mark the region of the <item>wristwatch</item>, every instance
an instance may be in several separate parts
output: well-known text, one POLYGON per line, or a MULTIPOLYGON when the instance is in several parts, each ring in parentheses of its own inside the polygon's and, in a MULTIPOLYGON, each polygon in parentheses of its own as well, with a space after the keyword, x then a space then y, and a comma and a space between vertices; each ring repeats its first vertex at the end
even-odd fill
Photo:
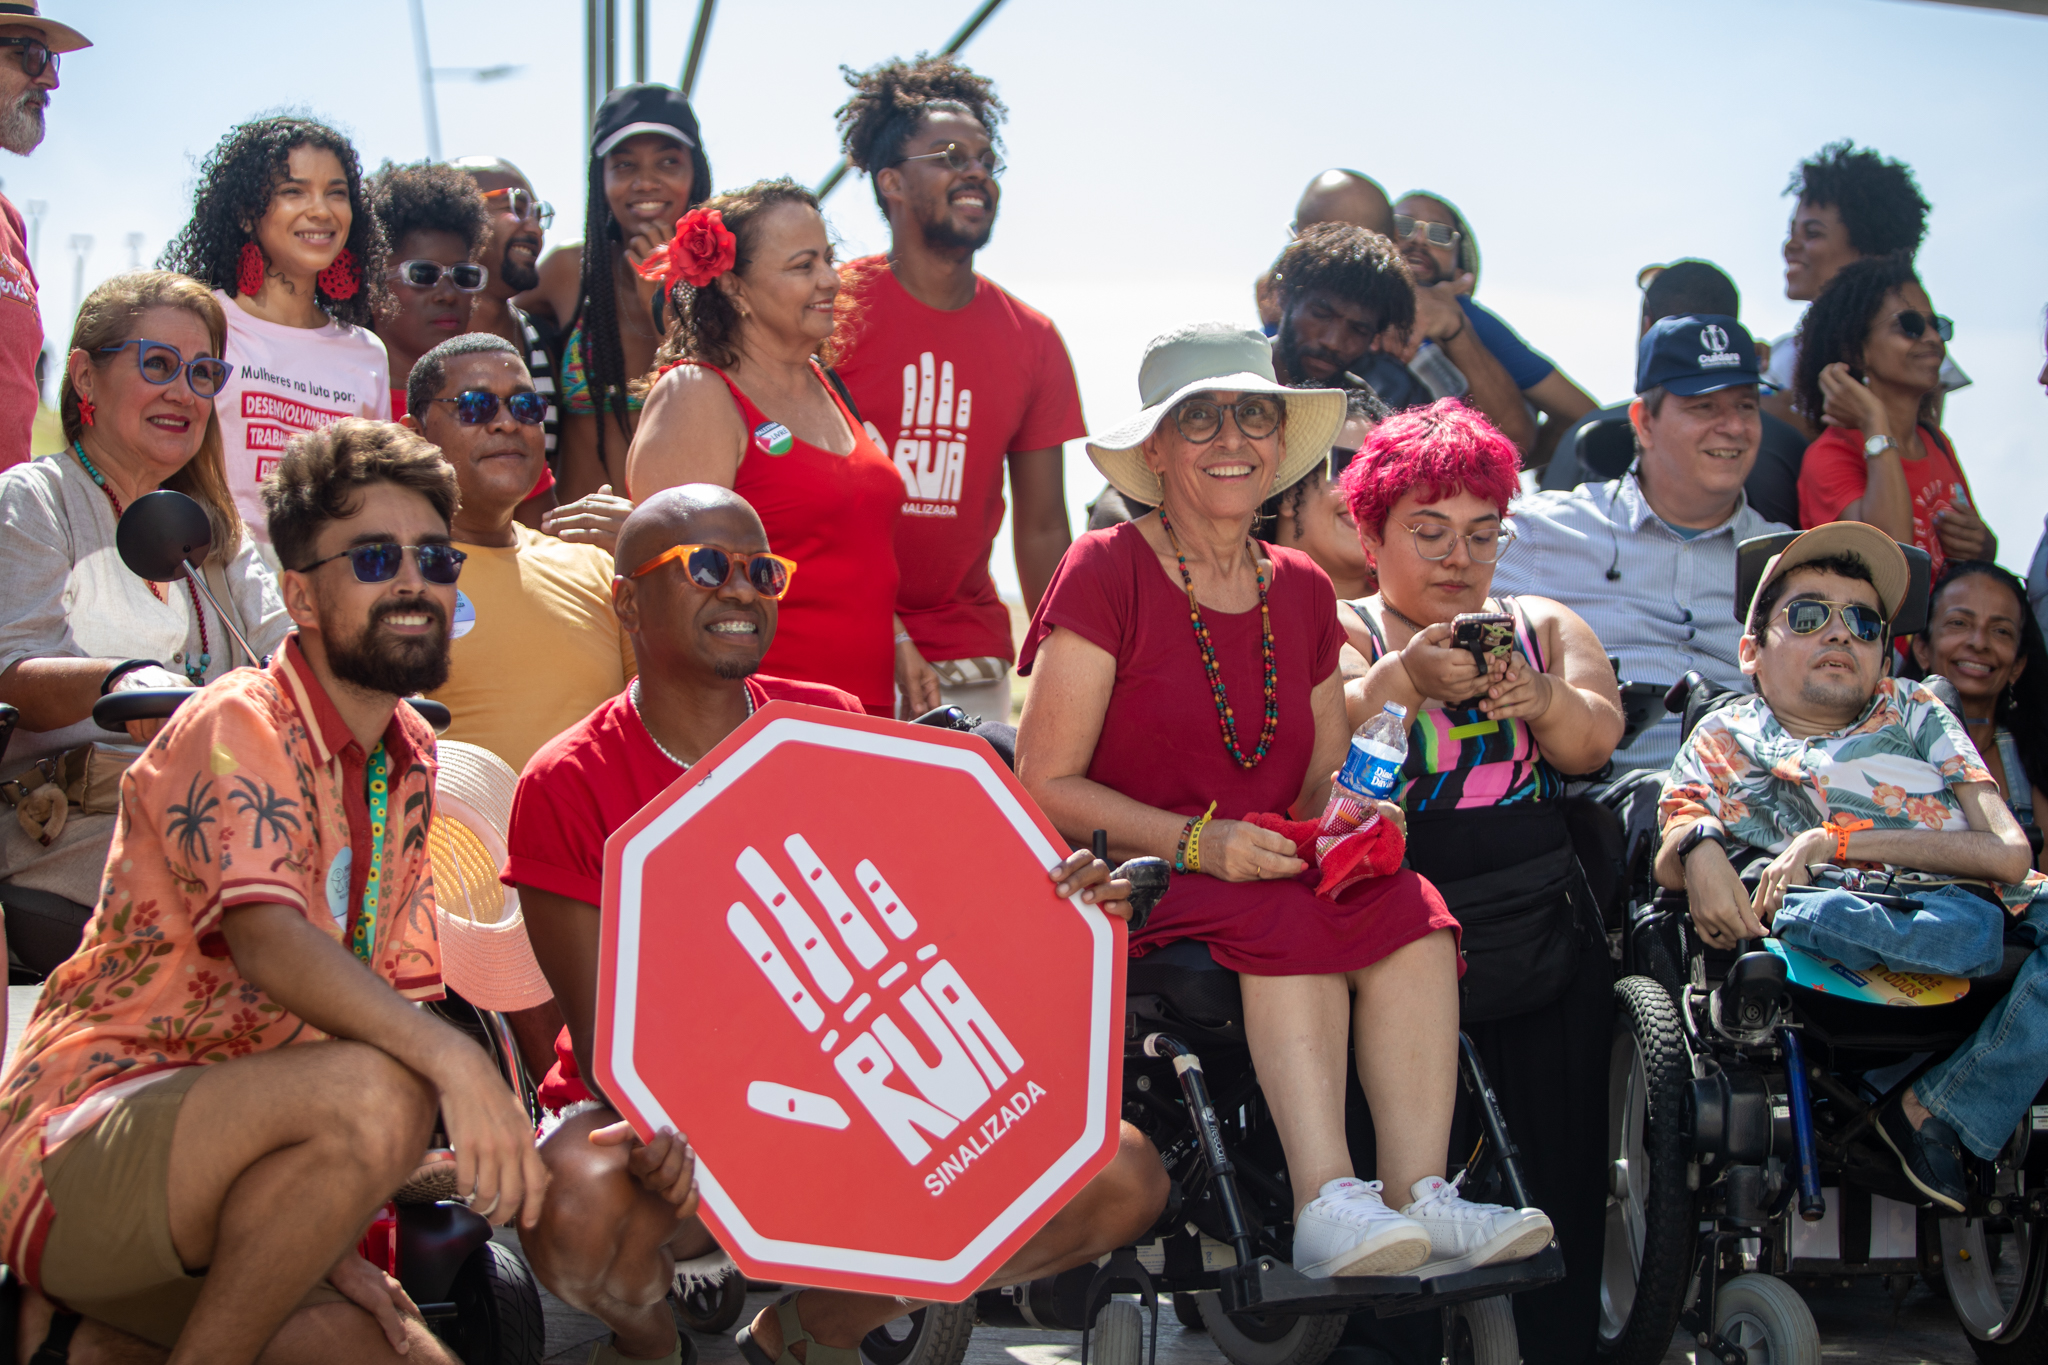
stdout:
POLYGON ((1885 453, 1896 449, 1896 444, 1889 435, 1878 434, 1869 437, 1864 443, 1863 452, 1866 460, 1873 459, 1885 453))
POLYGON ((1687 857, 1703 842, 1710 841, 1719 844, 1725 854, 1729 842, 1724 832, 1707 824, 1703 819, 1694 823, 1680 841, 1677 855, 1682 867, 1687 857))

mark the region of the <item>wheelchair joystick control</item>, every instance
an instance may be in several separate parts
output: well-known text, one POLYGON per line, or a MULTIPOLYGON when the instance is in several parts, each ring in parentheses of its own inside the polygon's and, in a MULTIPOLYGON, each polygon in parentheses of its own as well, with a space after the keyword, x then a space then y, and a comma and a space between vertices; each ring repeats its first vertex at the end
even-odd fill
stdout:
POLYGON ((1773 954, 1759 951, 1744 954, 1735 961, 1721 985, 1714 993, 1712 1007, 1715 1024, 1723 1033, 1735 1038, 1754 1037, 1768 1030, 1786 992, 1787 976, 1784 961, 1773 954))

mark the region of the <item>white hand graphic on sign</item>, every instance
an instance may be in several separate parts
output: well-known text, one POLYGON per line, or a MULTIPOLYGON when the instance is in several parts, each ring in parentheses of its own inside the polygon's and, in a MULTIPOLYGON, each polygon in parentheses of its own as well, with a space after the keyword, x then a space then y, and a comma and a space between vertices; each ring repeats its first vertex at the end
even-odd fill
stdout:
MULTIPOLYGON (((995 1088, 1023 1067, 1021 1055, 950 962, 940 957, 899 993, 894 1003, 915 1025, 938 1060, 931 1064, 886 1004, 832 1059, 835 1071, 908 1162, 920 1162, 931 1150, 925 1135, 944 1139, 990 1100, 995 1088), (917 1093, 887 1084, 899 1071, 917 1093)), ((841 1013, 842 1023, 855 1024, 880 993, 910 973, 908 962, 887 963, 893 952, 805 838, 793 833, 783 843, 800 885, 809 889, 861 973, 858 978, 818 926, 811 909, 761 852, 749 845, 736 859, 736 869, 781 931, 795 962, 747 902, 732 904, 726 925, 805 1031, 814 1034, 826 1023, 824 1010, 864 986, 841 1013)), ((754 1081, 748 1089, 748 1106, 765 1115, 835 1129, 849 1126, 845 1111, 832 1098, 769 1081, 754 1081)), ((904 943, 916 932, 917 921, 869 859, 854 868, 858 883, 895 942, 904 943)), ((829 1054, 839 1046, 839 1030, 827 1029, 820 1045, 829 1054)), ((938 951, 927 944, 915 956, 928 962, 938 951)))

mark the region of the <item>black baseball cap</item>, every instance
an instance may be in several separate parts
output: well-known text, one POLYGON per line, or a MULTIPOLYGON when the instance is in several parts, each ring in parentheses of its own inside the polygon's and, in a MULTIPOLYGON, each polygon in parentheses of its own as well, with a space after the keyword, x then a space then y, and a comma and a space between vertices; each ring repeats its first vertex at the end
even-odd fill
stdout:
POLYGON ((700 153, 702 146, 698 122, 686 97, 674 88, 652 83, 623 86, 613 90, 598 107, 592 124, 591 157, 602 157, 630 137, 650 133, 671 138, 700 153))
POLYGON ((1640 340, 1636 390, 1639 394, 1657 386, 1680 396, 1693 396, 1735 386, 1760 384, 1760 372, 1753 338, 1735 317, 1718 314, 1690 314, 1664 318, 1653 324, 1640 340))

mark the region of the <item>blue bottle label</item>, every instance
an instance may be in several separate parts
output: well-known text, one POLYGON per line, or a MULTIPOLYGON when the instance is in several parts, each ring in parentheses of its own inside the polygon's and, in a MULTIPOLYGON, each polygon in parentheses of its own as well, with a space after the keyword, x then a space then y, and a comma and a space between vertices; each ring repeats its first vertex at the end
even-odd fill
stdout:
POLYGON ((1399 782, 1402 758, 1379 745, 1353 740, 1338 781, 1347 789, 1382 800, 1388 799, 1399 782))

